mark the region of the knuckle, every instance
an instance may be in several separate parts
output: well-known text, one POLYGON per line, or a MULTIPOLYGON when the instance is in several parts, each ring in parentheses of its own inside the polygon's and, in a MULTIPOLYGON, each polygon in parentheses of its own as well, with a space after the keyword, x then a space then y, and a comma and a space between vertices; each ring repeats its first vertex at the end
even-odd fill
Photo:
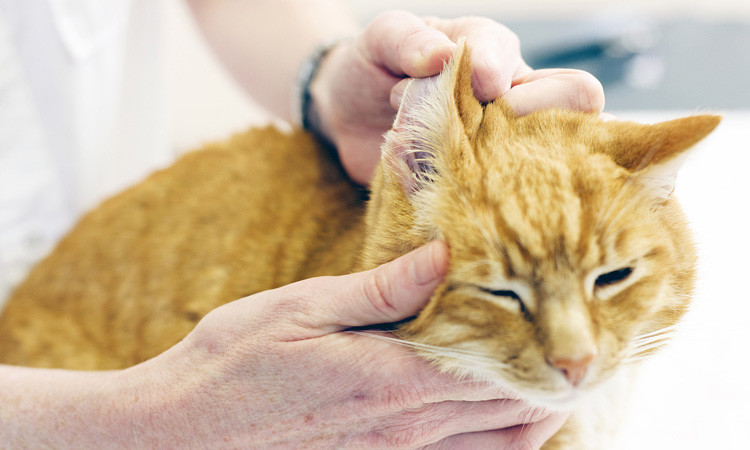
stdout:
POLYGON ((381 314, 389 318, 397 318, 398 311, 392 304, 389 299, 392 291, 391 282, 385 270, 381 266, 373 271, 367 279, 364 285, 364 295, 371 305, 381 314))
POLYGON ((472 17, 467 20, 471 20, 471 28, 474 32, 479 33, 495 34, 500 40, 506 43, 520 48, 520 39, 515 32, 506 26, 494 20, 483 17, 472 17))
POLYGON ((404 35, 400 44, 400 49, 414 47, 418 47, 422 43, 425 38, 429 37, 429 33, 427 28, 423 27, 413 27, 404 35))
POLYGON ((305 286, 296 283, 260 293, 254 301, 258 306, 257 320, 255 327, 261 332, 273 335, 291 326, 295 328, 307 328, 312 317, 320 313, 314 306, 316 302, 316 297, 321 296, 318 285, 318 279, 305 280, 305 286))

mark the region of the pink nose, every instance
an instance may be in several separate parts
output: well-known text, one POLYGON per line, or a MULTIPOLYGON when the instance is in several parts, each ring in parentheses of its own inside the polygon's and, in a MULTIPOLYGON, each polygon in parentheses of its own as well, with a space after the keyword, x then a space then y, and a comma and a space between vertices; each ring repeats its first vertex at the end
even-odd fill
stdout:
POLYGON ((578 386, 585 376, 590 365, 594 358, 594 354, 590 353, 580 358, 575 359, 567 358, 556 358, 547 361, 553 367, 561 371, 570 384, 574 386, 578 386))

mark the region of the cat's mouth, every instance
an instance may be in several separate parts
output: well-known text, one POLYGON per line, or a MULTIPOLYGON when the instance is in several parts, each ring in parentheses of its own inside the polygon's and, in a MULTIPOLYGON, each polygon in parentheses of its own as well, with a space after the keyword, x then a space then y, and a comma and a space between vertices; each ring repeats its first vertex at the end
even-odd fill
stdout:
POLYGON ((528 376, 518 375, 519 370, 484 353, 470 350, 437 346, 407 341, 369 328, 365 330, 349 330, 349 332, 387 341, 410 347, 422 354, 423 357, 436 363, 443 371, 465 377, 494 383, 500 386, 514 398, 525 400, 535 407, 557 411, 571 411, 584 401, 612 375, 612 370, 602 374, 594 367, 578 382, 574 384, 562 374, 549 367, 549 372, 540 373, 532 380, 528 376))
POLYGON ((551 392, 534 390, 530 392, 521 392, 519 395, 534 406, 557 411, 570 411, 574 409, 589 396, 591 392, 585 388, 570 387, 569 389, 551 392))
MULTIPOLYGON (((448 369, 454 372, 461 372, 472 377, 493 382, 514 393, 519 398, 529 402, 532 406, 557 411, 570 411, 575 409, 580 403, 584 402, 610 380, 611 372, 605 376, 592 370, 580 383, 572 384, 560 374, 554 373, 539 374, 538 379, 532 380, 526 377, 514 374, 513 370, 496 371, 481 367, 464 364, 462 370, 454 366, 448 369)), ((442 360, 440 365, 444 365, 442 360)))

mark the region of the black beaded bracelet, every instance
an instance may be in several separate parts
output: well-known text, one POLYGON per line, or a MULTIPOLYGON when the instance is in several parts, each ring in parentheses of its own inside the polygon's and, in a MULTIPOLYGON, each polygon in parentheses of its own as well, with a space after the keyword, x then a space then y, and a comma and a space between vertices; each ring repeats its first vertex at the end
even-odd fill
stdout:
POLYGON ((292 100, 293 104, 292 107, 298 123, 306 130, 321 138, 326 139, 319 129, 318 120, 314 111, 311 111, 312 98, 310 90, 311 84, 318 72, 322 61, 325 57, 336 45, 347 39, 337 39, 326 42, 318 46, 304 62, 301 66, 297 76, 296 88, 292 100))

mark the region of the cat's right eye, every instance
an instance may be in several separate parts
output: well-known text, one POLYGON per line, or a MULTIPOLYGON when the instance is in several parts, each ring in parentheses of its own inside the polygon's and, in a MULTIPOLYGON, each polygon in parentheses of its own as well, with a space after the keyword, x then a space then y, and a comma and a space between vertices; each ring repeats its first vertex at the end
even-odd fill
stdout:
POLYGON ((511 290, 487 290, 485 291, 495 296, 506 297, 513 299, 520 302, 521 300, 520 296, 513 291, 511 290))
POLYGON ((615 284, 623 281, 630 276, 633 271, 632 267, 626 267, 617 270, 605 273, 597 277, 594 283, 596 287, 603 287, 615 284))
POLYGON ((597 298, 604 300, 609 299, 621 292, 636 282, 639 276, 634 265, 630 265, 613 270, 609 270, 603 273, 594 274, 595 278, 589 282, 590 289, 597 298))
POLYGON ((495 297, 498 297, 514 301, 519 306, 522 313, 526 314, 527 312, 526 306, 521 298, 515 291, 511 290, 495 290, 487 288, 481 287, 480 289, 485 292, 495 297))

